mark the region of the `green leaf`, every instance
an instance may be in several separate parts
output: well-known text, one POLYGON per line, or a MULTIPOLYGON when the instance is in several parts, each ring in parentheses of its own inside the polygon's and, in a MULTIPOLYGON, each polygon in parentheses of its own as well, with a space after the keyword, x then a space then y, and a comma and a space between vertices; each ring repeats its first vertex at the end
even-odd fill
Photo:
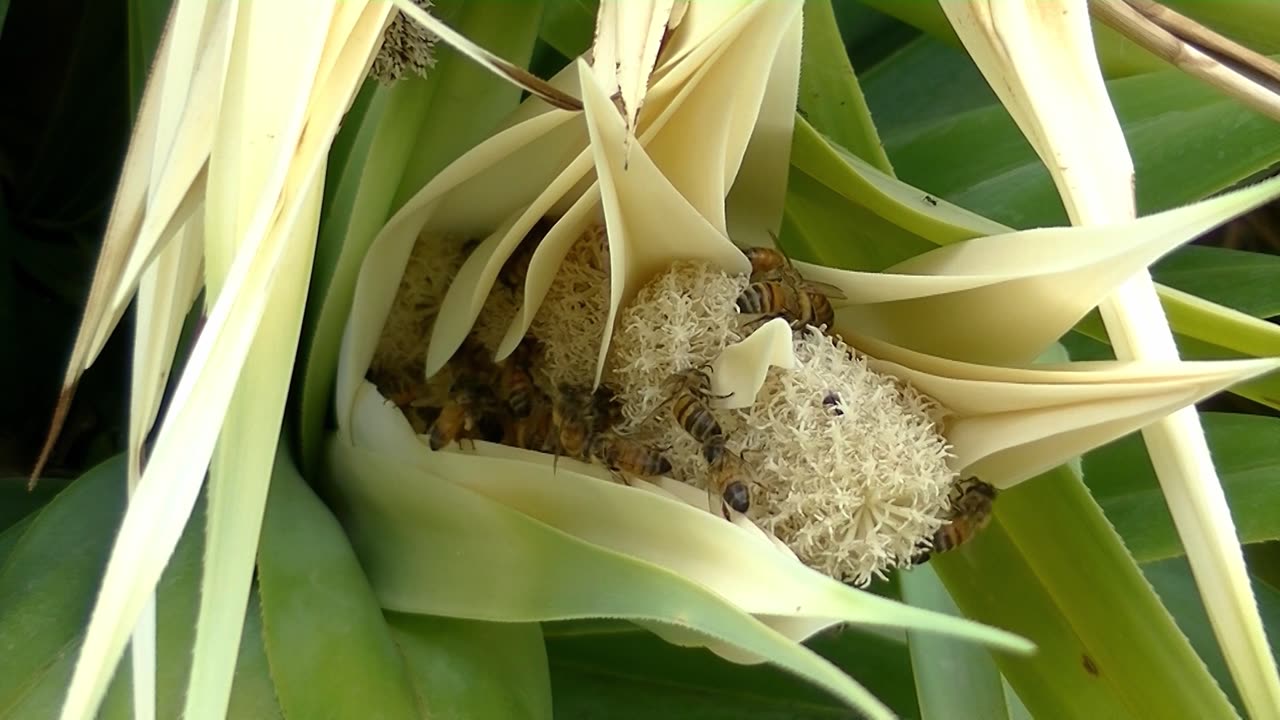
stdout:
MULTIPOLYGON (((438 44, 435 68, 424 78, 407 79, 376 91, 332 195, 317 242, 315 265, 298 372, 299 434, 303 469, 314 470, 330 405, 340 339, 349 314, 358 272, 369 245, 387 219, 432 176, 485 137, 519 103, 520 91, 445 45, 438 44)), ((433 6, 433 13, 455 29, 500 56, 521 65, 527 63, 536 35, 541 3, 471 3, 460 0, 442 0, 433 6)))
MULTIPOLYGON (((938 636, 908 632, 909 646, 916 689, 921 709, 921 720, 994 720, 1011 717, 1006 702, 1003 679, 990 655, 980 648, 938 636)), ((901 584, 903 600, 914 606, 954 615, 960 614, 943 584, 931 567, 924 565, 898 574, 901 584)))
POLYGON ((996 658, 996 663, 1034 717, 1110 718, 1230 718, 1236 715, 1223 693, 1160 602, 1078 477, 1063 467, 1000 494, 993 524, 960 549, 936 556, 932 563, 965 616, 1000 624, 1035 641, 1040 651, 1031 659, 996 658))
MULTIPOLYGON (((1239 709, 1242 705, 1202 604, 1195 582, 1185 558, 1171 558, 1143 566, 1143 571, 1211 672, 1239 709)), ((1280 638, 1280 591, 1255 577, 1251 577, 1253 591, 1266 632, 1272 640, 1273 654, 1276 640, 1280 638)))
POLYGON ((25 705, 50 703, 48 716, 55 716, 62 695, 43 693, 44 703, 26 697, 43 686, 46 675, 61 677, 65 689, 81 634, 90 612, 110 547, 109 540, 123 511, 125 495, 124 462, 120 456, 95 467, 46 506, 19 531, 0 571, 0 647, 21 648, 21 652, 0 652, 0 711, 25 705))
POLYGON ((29 479, 25 477, 0 478, 0 531, 9 529, 47 504, 70 483, 66 480, 57 478, 42 478, 33 490, 28 490, 29 479))
MULTIPOLYGON (((550 480, 546 464, 526 464, 534 479, 510 487, 537 508, 533 512, 573 523, 564 513, 574 511, 583 526, 572 535, 502 503, 452 480, 424 470, 420 465, 352 447, 334 438, 327 456, 335 500, 345 508, 344 523, 382 604, 390 610, 492 621, 521 622, 607 617, 644 621, 665 636, 683 644, 715 642, 741 656, 764 658, 806 678, 874 717, 887 717, 887 710, 865 689, 828 662, 711 590, 664 566, 641 559, 644 549, 625 539, 620 542, 636 554, 625 554, 577 537, 592 530, 592 517, 582 515, 592 505, 591 493, 532 493, 531 482, 550 480)), ((823 618, 853 613, 869 623, 927 626, 1013 648, 1021 644, 1004 634, 963 624, 939 623, 937 617, 840 587, 826 579, 820 586, 831 596, 821 614, 823 618)), ((676 501, 640 492, 631 501, 646 513, 657 505, 686 515, 660 535, 666 542, 686 536, 676 529, 708 527, 721 521, 676 501)), ((521 467, 478 456, 451 456, 440 452, 436 461, 467 462, 476 480, 502 484, 487 491, 501 493, 521 467)), ((637 492, 590 478, 574 477, 562 467, 556 481, 567 487, 599 493, 637 492)), ((717 531, 736 529, 716 524, 717 531)))
MULTIPOLYGON (((23 648, 22 652, 0 653, 0 716, 19 718, 56 718, 72 673, 113 536, 124 512, 125 470, 122 456, 101 464, 71 484, 44 508, 0 537, 0 547, 9 547, 0 570, 0 645, 23 648)), ((200 502, 158 586, 156 707, 159 718, 178 717, 182 706, 190 664, 203 544, 204 508, 200 502)), ((261 624, 256 616, 256 592, 246 622, 233 689, 230 717, 274 718, 280 715, 262 652, 261 624)), ((123 662, 113 680, 100 715, 104 718, 132 718, 129 662, 123 662)))
MULTIPOLYGON (((1138 47, 1111 29, 1095 21, 1093 27, 1099 58, 1104 74, 1110 78, 1165 69, 1166 65, 1152 54, 1138 47)), ((934 2, 887 0, 859 0, 865 4, 901 20, 924 31, 934 38, 958 46, 959 42, 938 3, 934 2)))
POLYGON ((1280 26, 1280 5, 1269 2, 1242 2, 1226 3, 1204 2, 1200 0, 1164 0, 1164 4, 1224 34, 1256 51, 1269 54, 1280 52, 1280 37, 1274 29, 1280 26))
POLYGON ((144 86, 169 15, 172 0, 128 0, 126 12, 128 25, 129 95, 130 107, 135 114, 141 99, 144 86))
POLYGON ((386 617, 393 636, 407 665, 418 695, 432 720, 483 718, 551 719, 552 715, 551 686, 541 628, 537 623, 491 623, 440 617, 389 612, 386 617))
MULTIPOLYGON (((791 675, 766 665, 737 665, 721 659, 704 649, 675 647, 632 624, 618 621, 579 621, 547 624, 546 633, 558 717, 633 718, 637 720, 661 717, 702 718, 854 718, 858 716, 834 698, 791 675)), ((882 634, 838 629, 820 634, 805 644, 860 681, 901 718, 920 717, 913 690, 909 658, 901 641, 882 634)))
MULTIPOLYGON (((1201 419, 1241 542, 1248 543, 1280 538, 1280 483, 1275 482, 1280 473, 1280 418, 1218 413, 1203 413, 1201 419)), ((1091 491, 1135 558, 1141 563, 1185 554, 1140 435, 1131 435, 1087 454, 1084 460, 1085 479, 1091 491)))
POLYGON ((587 50, 590 46, 593 37, 598 4, 595 0, 547 0, 539 33, 541 39, 566 58, 574 58, 587 50))
MULTIPOLYGON (((1179 71, 1169 71, 1110 81, 1107 85, 1134 160, 1138 211, 1146 214, 1195 201, 1252 176, 1280 160, 1280 126, 1179 71)), ((1066 216, 1047 171, 1001 105, 992 105, 903 130, 881 128, 887 151, 901 179, 1002 223, 1019 228, 1066 224, 1066 216)))
POLYGON ((337 521, 307 486, 282 449, 276 461, 261 539, 258 564, 267 652, 282 708, 291 717, 352 717, 415 718, 420 714, 408 674, 361 568, 337 521))
POLYGON ((798 101, 800 114, 819 131, 874 166, 886 172, 892 171, 844 46, 830 0, 811 0, 805 4, 800 83, 798 101))
POLYGON ((998 100, 967 53, 960 47, 942 43, 928 36, 915 38, 890 56, 861 73, 861 85, 882 137, 887 139, 970 111, 995 104, 998 100))
POLYGON ((1208 246, 1189 246, 1176 251, 1153 266, 1152 273, 1155 281, 1258 318, 1269 318, 1280 314, 1280 284, 1275 281, 1280 275, 1280 256, 1208 246))

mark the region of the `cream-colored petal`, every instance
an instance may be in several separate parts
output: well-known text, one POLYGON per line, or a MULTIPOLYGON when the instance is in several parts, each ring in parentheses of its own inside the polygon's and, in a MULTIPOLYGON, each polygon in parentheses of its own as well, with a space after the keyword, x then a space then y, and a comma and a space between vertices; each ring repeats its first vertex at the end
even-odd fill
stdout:
MULTIPOLYGON (((771 154, 774 167, 755 168, 759 170, 784 171, 782 177, 772 176, 774 195, 765 210, 777 211, 771 220, 775 225, 780 219, 785 177, 785 164, 778 168, 779 155, 784 164, 789 156, 790 121, 777 119, 786 95, 777 85, 784 84, 789 76, 793 93, 798 75, 798 42, 800 3, 788 1, 759 3, 743 11, 735 20, 750 24, 729 42, 722 45, 714 59, 698 69, 682 89, 678 108, 662 118, 663 131, 646 144, 646 151, 670 182, 716 229, 726 234, 725 200, 741 166, 748 142, 756 130, 765 94, 775 73, 780 76, 774 87, 770 132, 773 143, 785 140, 785 152, 771 154), (779 58, 784 39, 791 57, 779 58)), ((794 95, 785 110, 794 117, 794 95)))
POLYGON ((803 13, 796 13, 782 38, 773 62, 752 133, 725 202, 726 221, 730 237, 740 246, 767 246, 779 232, 785 199, 798 97, 803 13))
MULTIPOLYGON (((704 498, 696 508, 682 501, 690 490, 704 497, 705 491, 694 489, 675 491, 673 481, 663 481, 656 493, 648 483, 631 487, 609 481, 605 469, 562 457, 556 464, 548 455, 477 441, 475 451, 450 449, 432 453, 414 434, 398 410, 386 402, 371 384, 365 383, 355 410, 357 447, 418 467, 425 473, 424 482, 445 481, 460 485, 580 539, 659 565, 710 589, 752 615, 769 616, 779 630, 800 633, 792 639, 801 640, 822 627, 841 620, 880 626, 936 622, 930 614, 852 589, 799 563, 792 553, 778 551, 775 542, 744 518, 728 524, 717 513, 707 512, 704 498)), ((1000 642, 1006 648, 1019 648, 1018 640, 1004 635, 1000 642)))
POLYGON ((747 407, 753 404, 771 365, 793 370, 796 366, 792 329, 785 319, 775 318, 757 329, 743 341, 726 347, 712 363, 712 393, 717 396, 728 396, 717 402, 717 407, 732 409, 747 407))
MULTIPOLYGON (((344 332, 336 377, 335 398, 339 428, 348 433, 350 412, 356 391, 370 363, 380 334, 414 243, 428 220, 442 232, 463 232, 478 227, 489 233, 495 223, 490 214, 483 214, 470 198, 458 199, 459 189, 469 187, 472 196, 486 186, 501 194, 505 183, 525 183, 523 192, 530 200, 536 196, 536 186, 523 182, 522 175, 531 175, 530 182, 547 184, 552 178, 523 166, 544 157, 550 144, 562 150, 570 144, 565 134, 582 132, 569 123, 573 114, 548 111, 500 132, 467 153, 446 168, 404 205, 379 233, 371 245, 360 270, 350 316, 344 332), (466 202, 472 202, 471 208, 459 208, 466 202), (489 225, 480 225, 485 218, 489 225)), ((519 208, 520 198, 506 198, 504 214, 519 208)))
POLYGON ((1030 362, 1125 280, 1166 253, 1232 217, 1265 203, 1280 193, 1279 179, 1191 205, 1115 225, 1039 229, 982 237, 938 248, 879 273, 853 272, 797 262, 806 277, 839 287, 848 298, 838 314, 837 327, 927 353, 975 362, 1014 364, 1030 362))
POLYGON ((603 0, 600 4, 593 47, 594 61, 593 71, 600 85, 608 90, 609 95, 619 92, 629 131, 634 131, 638 114, 649 88, 650 77, 655 67, 660 47, 675 5, 674 0, 651 0, 635 1, 603 0))
POLYGON ((741 252, 675 189, 642 148, 632 148, 629 160, 622 146, 626 131, 621 118, 601 88, 583 71, 583 99, 609 240, 610 256, 610 307, 596 372, 597 380, 602 372, 612 327, 619 306, 646 282, 677 259, 703 260, 736 272, 748 272, 749 264, 741 252))
POLYGON ((1269 359, 1207 362, 1092 362, 1020 369, 971 364, 921 354, 866 337, 845 337, 868 355, 868 363, 874 370, 906 380, 915 388, 939 401, 952 414, 946 421, 946 435, 953 447, 953 465, 960 474, 974 474, 997 487, 1008 487, 1146 425, 1176 409, 1184 407, 1233 384, 1280 368, 1280 360, 1269 359))

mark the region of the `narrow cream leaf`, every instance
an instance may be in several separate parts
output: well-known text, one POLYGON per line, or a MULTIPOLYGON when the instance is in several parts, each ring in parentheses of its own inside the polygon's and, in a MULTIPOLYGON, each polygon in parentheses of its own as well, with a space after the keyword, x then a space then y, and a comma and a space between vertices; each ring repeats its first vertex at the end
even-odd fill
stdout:
POLYGON ((272 290, 273 294, 239 378, 210 467, 208 520, 204 571, 191 674, 183 718, 218 720, 226 715, 259 536, 301 325, 318 227, 323 184, 317 172, 296 225, 292 226, 282 267, 290 268, 272 290))
POLYGON ((1086 218, 1092 223, 1123 221, 1134 217, 1132 162, 1097 64, 1086 1, 1074 0, 1046 3, 1033 0, 973 0, 965 2, 947 2, 941 4, 966 49, 988 78, 990 84, 1047 167, 1073 220, 1086 218), (1079 71, 1092 66, 1093 72, 1079 71))
MULTIPOLYGON (((159 125, 163 88, 149 82, 144 89, 102 244, 85 304, 85 311, 78 328, 46 440, 32 471, 30 483, 32 487, 47 461, 67 416, 74 391, 83 373, 92 363, 96 355, 93 340, 105 318, 111 313, 111 297, 118 283, 119 274, 132 250, 137 228, 141 222, 156 148, 150 140, 159 125)), ((164 63, 170 54, 173 40, 166 27, 157 49, 156 64, 164 63)))
MULTIPOLYGON (((278 150, 292 160, 283 190, 285 206, 271 232, 285 236, 282 266, 290 269, 273 283, 268 307, 242 369, 215 448, 210 473, 210 505, 200 609, 184 718, 225 717, 264 509, 301 325, 319 221, 324 165, 328 145, 375 52, 387 19, 387 6, 338 3, 329 19, 311 3, 293 8, 292 12, 315 12, 314 27, 293 26, 294 54, 302 60, 312 56, 317 75, 314 90, 301 72, 292 88, 298 98, 275 105, 286 119, 296 103, 306 108, 307 124, 294 154, 288 144, 278 150)), ((226 146, 232 154, 264 147, 281 121, 264 113, 273 106, 263 97, 291 87, 288 72, 276 75, 248 62, 243 67, 253 69, 252 78, 241 78, 243 94, 233 97, 225 111, 251 116, 258 127, 242 126, 226 146), (236 141, 254 146, 237 149, 236 141)), ((266 46, 270 33, 249 37, 243 52, 254 53, 256 41, 266 46)), ((277 27, 283 18, 268 15, 253 18, 262 28, 277 27)))
POLYGON ((581 102, 516 65, 485 50, 408 0, 390 0, 395 7, 455 49, 483 67, 557 108, 574 111, 581 110, 581 102))
MULTIPOLYGON (((783 117, 784 111, 794 118, 794 96, 786 91, 788 83, 794 87, 798 77, 799 49, 798 41, 800 3, 790 1, 755 3, 742 9, 727 32, 718 33, 716 52, 697 73, 689 78, 680 98, 662 108, 646 128, 645 151, 673 187, 720 232, 728 234, 724 203, 739 173, 749 144, 760 133, 761 170, 782 171, 789 156, 791 120, 783 117), (766 91, 772 89, 769 108, 764 107, 766 91), (768 124, 761 126, 761 113, 768 124)), ((785 187, 777 177, 761 191, 766 206, 761 210, 778 212, 769 222, 778 224, 785 187)), ((665 77, 652 92, 656 110, 669 79, 665 77)), ((617 124, 597 113, 597 124, 610 126, 617 124)))
POLYGON ((1280 178, 1184 207, 1125 222, 1087 227, 1044 228, 977 238, 936 249, 878 273, 848 271, 796 262, 808 278, 840 287, 850 304, 839 311, 837 325, 921 352, 974 362, 1020 365, 1031 361, 1135 272, 1141 271, 1161 256, 1214 227, 1280 195, 1280 178))
POLYGON ((64 720, 90 717, 98 705, 130 633, 160 575, 191 512, 237 380, 276 281, 288 246, 288 236, 267 226, 270 219, 281 229, 295 226, 305 193, 316 177, 338 123, 367 65, 378 32, 385 22, 385 6, 370 11, 369 30, 350 42, 362 50, 342 65, 344 74, 320 90, 312 104, 312 126, 305 135, 297 125, 292 144, 278 137, 279 146, 289 149, 280 169, 282 187, 290 188, 281 207, 272 202, 254 212, 245 226, 244 237, 174 393, 169 414, 156 439, 154 450, 117 536, 61 715, 64 720))
POLYGON ((202 52, 194 68, 194 74, 184 80, 176 75, 166 75, 166 82, 178 88, 175 92, 182 102, 180 118, 172 129, 172 149, 156 159, 158 168, 152 178, 145 215, 136 231, 135 243, 114 288, 110 317, 98 326, 93 345, 98 349, 106 342, 113 328, 125 311, 136 289, 141 272, 156 256, 203 198, 205 187, 203 171, 206 165, 222 96, 235 12, 235 4, 219 5, 206 28, 200 44, 202 52))

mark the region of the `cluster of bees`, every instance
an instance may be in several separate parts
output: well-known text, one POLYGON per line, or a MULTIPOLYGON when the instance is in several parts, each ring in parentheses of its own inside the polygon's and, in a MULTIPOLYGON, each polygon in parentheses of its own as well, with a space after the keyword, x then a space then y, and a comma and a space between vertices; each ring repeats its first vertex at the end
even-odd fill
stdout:
MULTIPOLYGON (((484 440, 599 464, 608 469, 615 479, 627 484, 630 477, 651 478, 669 474, 673 468, 666 449, 622 429, 622 408, 610 388, 561 383, 545 389, 536 382, 532 371, 543 348, 530 336, 506 360, 495 364, 486 350, 469 338, 449 365, 455 370, 447 401, 429 427, 429 446, 436 451, 454 442, 484 440)), ((699 445, 707 465, 706 488, 727 520, 731 510, 744 513, 751 508, 751 488, 757 481, 750 462, 726 446, 726 435, 709 403, 715 399, 707 366, 677 370, 662 385, 664 398, 645 420, 667 411, 671 419, 699 445)), ((838 289, 804 279, 780 250, 756 247, 743 250, 752 267, 749 283, 735 301, 747 333, 771 319, 783 317, 796 329, 808 326, 830 328, 835 320, 831 299, 843 299, 838 289)), ((996 489, 974 477, 958 482, 951 491, 951 515, 911 560, 922 564, 935 552, 947 551, 965 542, 989 522, 996 489)), ((533 249, 551 225, 545 221, 534 228, 500 273, 499 279, 510 288, 519 286, 533 249)), ((823 401, 841 415, 840 399, 830 394, 823 401)))

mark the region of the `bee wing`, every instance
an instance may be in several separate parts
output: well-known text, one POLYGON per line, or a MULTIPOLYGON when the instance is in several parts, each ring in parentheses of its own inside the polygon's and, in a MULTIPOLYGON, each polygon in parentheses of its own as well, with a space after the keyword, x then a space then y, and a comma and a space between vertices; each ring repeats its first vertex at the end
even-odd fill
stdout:
POLYGON ((805 279, 802 284, 806 290, 819 293, 832 300, 845 300, 847 297, 840 288, 829 284, 805 279))

